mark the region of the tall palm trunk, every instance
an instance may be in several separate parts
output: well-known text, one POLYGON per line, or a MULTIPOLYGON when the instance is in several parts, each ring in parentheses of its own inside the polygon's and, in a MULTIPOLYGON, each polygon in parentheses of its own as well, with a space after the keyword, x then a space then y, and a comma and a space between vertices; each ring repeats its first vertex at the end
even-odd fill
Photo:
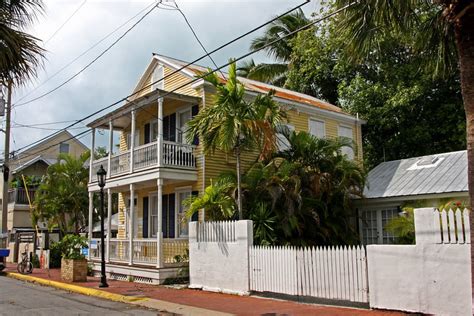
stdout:
POLYGON ((466 130, 467 144, 468 166, 468 183, 471 212, 470 229, 471 237, 471 284, 474 284, 474 218, 472 210, 474 203, 474 9, 468 10, 460 19, 456 25, 455 29, 456 35, 456 43, 459 55, 460 69, 461 87, 466 116, 466 130))
POLYGON ((239 216, 239 220, 243 219, 242 205, 241 184, 241 153, 239 145, 236 149, 236 154, 237 182, 237 203, 239 216))

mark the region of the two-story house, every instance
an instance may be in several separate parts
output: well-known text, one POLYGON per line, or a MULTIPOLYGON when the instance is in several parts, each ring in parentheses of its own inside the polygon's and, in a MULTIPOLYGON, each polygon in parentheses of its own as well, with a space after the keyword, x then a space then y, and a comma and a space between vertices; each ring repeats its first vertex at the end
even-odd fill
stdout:
MULTIPOLYGON (((188 244, 188 228, 183 201, 190 196, 200 194, 222 171, 235 168, 235 159, 224 154, 204 155, 197 139, 191 144, 186 141, 186 124, 201 108, 212 105, 215 89, 203 80, 195 81, 196 77, 205 72, 206 68, 195 65, 184 67, 187 63, 176 59, 155 54, 134 90, 137 94, 122 106, 88 124, 92 131, 92 148, 95 143, 95 130, 100 129, 110 129, 109 147, 114 148, 114 132, 120 133, 120 153, 91 162, 89 191, 90 201, 89 211, 90 227, 90 237, 92 233, 93 194, 99 191, 96 173, 101 164, 107 171, 106 193, 110 200, 113 193, 119 193, 118 228, 117 238, 112 239, 110 232, 106 235, 106 250, 107 268, 112 278, 126 279, 129 275, 143 282, 161 282, 167 277, 173 276, 179 269, 176 264, 185 261, 188 244), (154 84, 158 79, 164 79, 154 84)), ((357 145, 358 150, 346 149, 349 156, 361 159, 361 120, 344 112, 338 107, 310 96, 245 78, 238 78, 245 86, 247 97, 251 98, 274 89, 275 93, 274 100, 287 110, 289 127, 297 131, 308 131, 319 137, 334 137, 343 136, 353 139, 357 145)), ((94 263, 96 271, 100 269, 98 262, 100 245, 98 240, 90 238, 91 245, 90 258, 94 263)), ((201 212, 191 220, 205 220, 205 214, 201 212)), ((109 207, 107 218, 111 218, 112 211, 109 207)), ((247 154, 249 167, 252 154, 247 154)), ((224 73, 222 79, 227 80, 224 73)))
MULTIPOLYGON (((30 204, 34 201, 37 187, 34 184, 25 186, 23 182, 23 177, 28 178, 35 177, 39 179, 46 174, 47 168, 58 161, 58 154, 65 153, 78 157, 84 152, 88 150, 88 148, 67 131, 62 131, 19 153, 15 154, 9 163, 11 188, 9 189, 8 200, 8 205, 7 228, 10 235, 9 247, 11 251, 8 260, 16 262, 19 254, 19 244, 22 238, 22 235, 31 240, 31 236, 35 236, 37 231, 32 225, 30 204)), ((39 227, 39 231, 47 231, 46 227, 39 227)), ((3 189, 3 180, 0 184, 1 191, 3 189)))

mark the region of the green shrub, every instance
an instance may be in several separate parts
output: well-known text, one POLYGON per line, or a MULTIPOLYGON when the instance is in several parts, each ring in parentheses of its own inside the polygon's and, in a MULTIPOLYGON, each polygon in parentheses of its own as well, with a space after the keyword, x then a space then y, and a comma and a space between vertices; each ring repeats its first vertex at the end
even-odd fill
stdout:
POLYGON ((61 248, 62 244, 58 242, 53 242, 50 246, 50 260, 49 264, 50 268, 60 268, 61 266, 61 255, 62 251, 61 248))
POLYGON ((62 258, 67 259, 71 259, 76 260, 81 259, 85 259, 85 257, 82 253, 81 248, 88 248, 87 240, 86 238, 78 235, 71 234, 64 236, 62 240, 58 243, 61 253, 62 258))
POLYGON ((33 253, 32 256, 31 261, 34 268, 40 268, 40 262, 38 257, 37 254, 33 253))

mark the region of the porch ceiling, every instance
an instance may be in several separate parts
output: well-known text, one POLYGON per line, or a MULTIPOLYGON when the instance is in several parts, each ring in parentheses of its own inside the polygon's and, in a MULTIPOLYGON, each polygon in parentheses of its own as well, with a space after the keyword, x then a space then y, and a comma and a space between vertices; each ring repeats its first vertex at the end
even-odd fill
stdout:
POLYGON ((155 89, 154 91, 133 100, 128 101, 123 105, 115 110, 108 113, 87 124, 87 126, 92 128, 107 129, 109 128, 109 121, 113 120, 114 129, 121 130, 125 129, 130 125, 131 113, 134 108, 141 108, 156 102, 160 96, 164 96, 164 104, 170 101, 178 101, 192 103, 198 103, 201 98, 167 91, 159 89, 155 89))

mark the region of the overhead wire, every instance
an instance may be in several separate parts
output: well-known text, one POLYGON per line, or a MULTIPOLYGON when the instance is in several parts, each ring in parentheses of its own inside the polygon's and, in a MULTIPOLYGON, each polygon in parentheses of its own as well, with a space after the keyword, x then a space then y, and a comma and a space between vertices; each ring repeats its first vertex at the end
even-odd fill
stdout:
MULTIPOLYGON (((67 129, 92 117, 104 111, 117 105, 122 102, 127 101, 132 103, 129 98, 138 94, 156 84, 192 65, 207 57, 204 55, 182 66, 161 78, 141 88, 109 105, 102 108, 88 115, 65 127, 63 130, 67 130, 67 129)), ((208 53, 212 54, 255 32, 256 31, 286 15, 303 6, 310 2, 310 0, 305 0, 304 2, 265 22, 254 28, 221 45, 208 53)), ((18 150, 22 150, 35 145, 61 132, 62 131, 57 132, 49 135, 29 144, 24 146, 18 150)))
POLYGON ((59 27, 44 43, 44 45, 45 45, 60 32, 61 29, 71 20, 84 5, 87 1, 88 0, 84 0, 69 17, 62 23, 59 27))
MULTIPOLYGON (((85 55, 107 39, 130 22, 149 8, 154 5, 156 5, 156 0, 153 0, 153 2, 141 10, 139 12, 117 27, 111 32, 98 41, 93 45, 66 64, 58 70, 52 75, 47 78, 40 84, 31 90, 31 91, 24 95, 16 101, 17 103, 24 99, 36 91, 41 87, 59 74, 64 70, 74 63, 79 59, 85 55)), ((18 105, 13 104, 14 107, 18 105)))
POLYGON ((134 28, 146 18, 157 6, 156 4, 148 11, 136 22, 103 51, 96 57, 72 76, 54 88, 44 93, 39 96, 32 99, 16 105, 16 107, 22 106, 31 103, 40 99, 56 91, 71 81, 83 72, 98 60, 104 55, 123 38, 134 28))

